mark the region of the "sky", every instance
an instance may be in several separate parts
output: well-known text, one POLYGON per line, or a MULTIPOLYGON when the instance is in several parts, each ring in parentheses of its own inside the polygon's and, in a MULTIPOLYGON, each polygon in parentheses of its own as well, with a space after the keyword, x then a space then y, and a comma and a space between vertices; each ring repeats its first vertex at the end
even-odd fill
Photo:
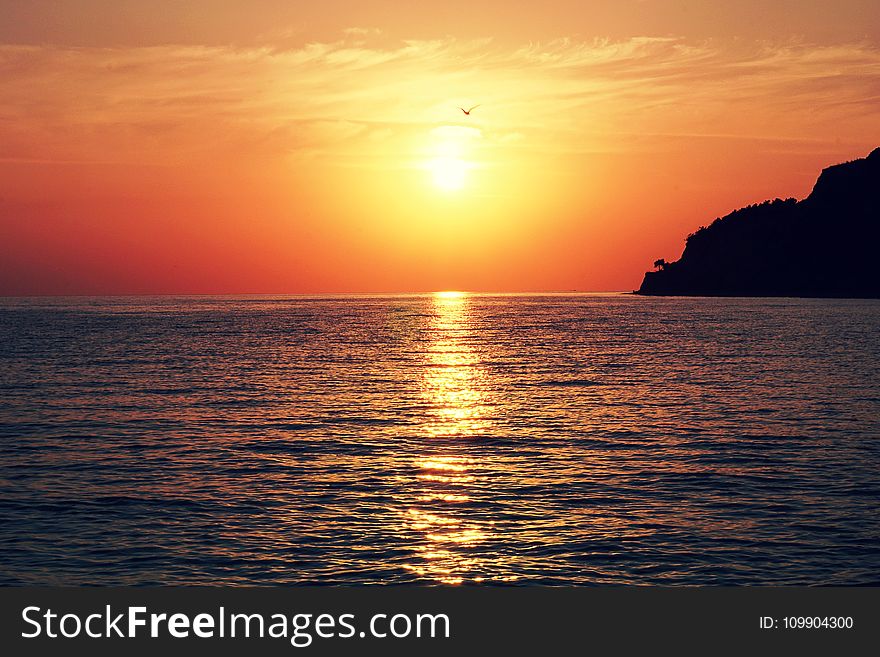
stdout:
POLYGON ((418 292, 452 289, 479 291, 619 291, 635 289, 655 258, 677 259, 687 234, 738 207, 776 197, 804 197, 823 167, 866 155, 880 144, 880 4, 876 0, 800 1, 615 0, 404 3, 387 1, 167 0, 0 1, 0 266, 0 295, 61 294, 274 294, 418 292))

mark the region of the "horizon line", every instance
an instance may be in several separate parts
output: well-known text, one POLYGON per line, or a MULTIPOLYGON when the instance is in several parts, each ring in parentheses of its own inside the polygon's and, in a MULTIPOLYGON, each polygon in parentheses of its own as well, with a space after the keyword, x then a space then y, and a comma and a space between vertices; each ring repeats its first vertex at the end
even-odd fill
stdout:
POLYGON ((427 296, 453 292, 467 296, 558 295, 601 295, 632 294, 634 290, 547 290, 481 291, 448 288, 444 289, 417 291, 337 292, 320 291, 316 292, 220 292, 198 293, 185 292, 127 293, 72 293, 0 294, 0 299, 43 298, 90 298, 171 297, 359 297, 406 296, 427 296))

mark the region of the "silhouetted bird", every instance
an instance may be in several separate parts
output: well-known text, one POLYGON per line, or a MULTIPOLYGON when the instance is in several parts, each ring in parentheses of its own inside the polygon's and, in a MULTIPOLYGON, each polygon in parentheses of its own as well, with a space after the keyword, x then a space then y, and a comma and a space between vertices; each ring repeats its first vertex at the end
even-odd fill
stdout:
POLYGON ((465 109, 460 107, 461 111, 466 115, 470 115, 470 112, 481 105, 478 104, 466 110, 465 109))

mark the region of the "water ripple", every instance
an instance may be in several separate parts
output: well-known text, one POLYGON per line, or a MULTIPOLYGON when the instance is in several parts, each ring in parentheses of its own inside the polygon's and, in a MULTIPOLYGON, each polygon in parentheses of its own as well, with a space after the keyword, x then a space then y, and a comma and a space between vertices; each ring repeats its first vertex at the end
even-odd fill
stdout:
POLYGON ((879 584, 880 566, 880 340, 880 305, 877 301, 749 299, 648 299, 621 295, 493 296, 446 294, 408 297, 17 299, 0 300, 0 584, 284 584, 288 583, 605 584, 879 584))

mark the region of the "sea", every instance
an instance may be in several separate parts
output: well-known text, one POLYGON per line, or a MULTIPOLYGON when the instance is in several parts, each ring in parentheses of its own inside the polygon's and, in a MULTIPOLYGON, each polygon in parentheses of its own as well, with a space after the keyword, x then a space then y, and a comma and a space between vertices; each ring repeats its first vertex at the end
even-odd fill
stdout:
POLYGON ((622 294, 490 295, 447 292, 398 296, 0 298, 0 585, 270 585, 283 584, 578 585, 880 585, 880 300, 653 298, 622 294))

